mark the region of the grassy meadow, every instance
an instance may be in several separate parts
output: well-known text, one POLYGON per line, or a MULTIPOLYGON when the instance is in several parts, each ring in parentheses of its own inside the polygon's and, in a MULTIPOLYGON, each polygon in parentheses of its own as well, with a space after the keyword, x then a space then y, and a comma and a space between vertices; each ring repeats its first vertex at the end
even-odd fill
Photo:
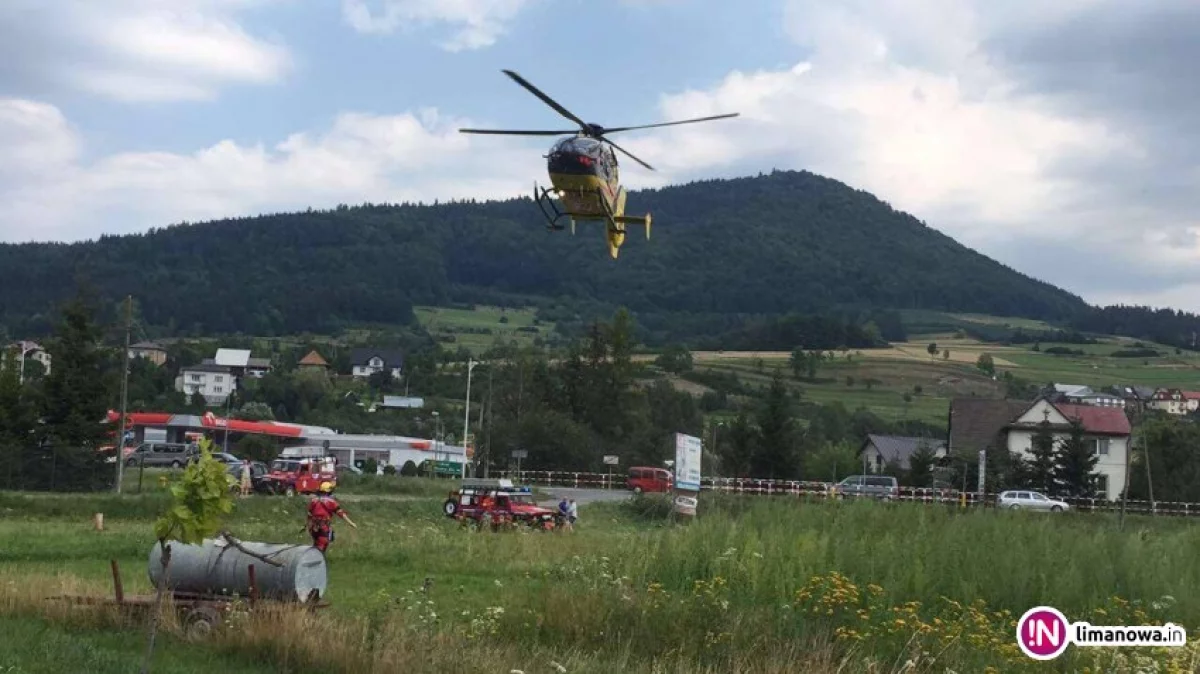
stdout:
POLYGON ((498 307, 476 306, 473 310, 441 307, 415 307, 414 311, 420 324, 437 339, 441 340, 450 350, 462 346, 474 353, 484 352, 498 341, 514 341, 523 346, 531 344, 536 337, 546 338, 552 333, 554 325, 537 322, 534 309, 506 309, 498 307))
MULTIPOLYGON (((695 370, 733 374, 752 387, 766 387, 776 367, 785 374, 787 386, 799 390, 804 399, 825 404, 839 401, 850 409, 864 407, 887 420, 914 419, 945 426, 951 398, 967 396, 1004 397, 1005 385, 979 371, 974 365, 981 354, 991 354, 999 377, 1009 370, 1014 376, 1037 384, 1062 383, 1088 385, 1097 389, 1116 384, 1156 387, 1165 386, 1200 389, 1200 354, 1177 354, 1169 347, 1150 345, 1165 355, 1155 358, 1112 357, 1114 351, 1131 346, 1129 341, 1113 338, 1091 345, 1041 343, 1041 351, 1033 351, 1031 346, 1002 346, 946 335, 930 335, 881 349, 855 350, 837 354, 836 359, 822 363, 815 381, 794 380, 791 376, 788 352, 693 352, 695 370), (1044 352, 1055 345, 1083 351, 1085 355, 1057 355, 1044 352), (926 350, 929 343, 937 343, 939 353, 932 357, 926 350)), ((689 381, 687 389, 700 395, 708 388, 689 381)))
MULTIPOLYGON (((526 672, 906 672, 1141 671, 1150 660, 1175 666, 1158 671, 1196 671, 1200 650, 1146 651, 1074 648, 1049 665, 1028 660, 1017 649, 1013 634, 1016 617, 1041 603, 1096 624, 1153 624, 1169 621, 1200 630, 1200 568, 1194 562, 1200 530, 1186 520, 1129 518, 1122 533, 1113 518, 1084 514, 1050 515, 957 510, 943 506, 704 495, 696 522, 672 523, 665 502, 656 499, 584 505, 575 533, 473 532, 442 516, 432 486, 416 486, 401 500, 363 495, 346 504, 360 529, 341 526, 329 556, 328 608, 314 615, 288 610, 231 613, 230 625, 201 644, 187 642, 170 623, 157 651, 156 672, 526 672)), ((0 641, 0 672, 131 671, 144 648, 142 624, 103 610, 69 611, 43 597, 64 592, 111 594, 108 559, 120 561, 127 594, 150 592, 146 568, 153 516, 167 503, 161 490, 138 495, 34 496, 0 493, 0 631, 19 638, 0 641), (92 513, 105 512, 105 531, 91 529, 92 513)), ((302 542, 304 499, 255 497, 238 502, 229 527, 246 540, 302 542)))

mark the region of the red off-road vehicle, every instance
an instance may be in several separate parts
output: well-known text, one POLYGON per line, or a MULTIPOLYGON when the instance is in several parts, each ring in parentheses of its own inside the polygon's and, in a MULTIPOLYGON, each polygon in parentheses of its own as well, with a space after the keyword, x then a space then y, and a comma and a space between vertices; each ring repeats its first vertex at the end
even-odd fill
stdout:
POLYGON ((270 471, 265 477, 264 481, 273 493, 290 495, 317 493, 322 482, 330 482, 336 485, 337 479, 334 459, 330 457, 315 458, 277 459, 272 462, 270 471))
POLYGON ((504 524, 518 524, 546 530, 555 528, 555 512, 537 504, 529 487, 514 487, 509 480, 502 479, 496 480, 466 479, 458 490, 451 492, 444 504, 444 512, 447 516, 464 522, 490 526, 495 529, 504 524))

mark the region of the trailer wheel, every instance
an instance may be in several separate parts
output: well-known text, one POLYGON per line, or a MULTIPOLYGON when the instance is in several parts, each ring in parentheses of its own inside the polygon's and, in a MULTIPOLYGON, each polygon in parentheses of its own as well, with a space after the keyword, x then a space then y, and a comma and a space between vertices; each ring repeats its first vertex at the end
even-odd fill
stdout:
POLYGON ((284 495, 291 497, 296 495, 296 489, 294 485, 288 485, 284 491, 284 495))
POLYGON ((217 628, 221 621, 220 613, 214 608, 206 606, 199 606, 188 611, 184 619, 184 630, 189 640, 202 640, 206 638, 217 628))
POLYGON ((458 503, 452 499, 448 499, 444 504, 443 508, 445 514, 449 517, 453 517, 457 514, 458 508, 458 503))

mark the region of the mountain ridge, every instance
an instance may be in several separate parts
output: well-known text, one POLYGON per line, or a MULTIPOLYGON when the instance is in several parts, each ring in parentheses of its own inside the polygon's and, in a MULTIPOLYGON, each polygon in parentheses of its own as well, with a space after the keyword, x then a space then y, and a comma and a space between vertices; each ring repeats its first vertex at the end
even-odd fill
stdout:
POLYGON ((0 322, 11 332, 39 333, 48 327, 48 308, 75 293, 61 279, 84 278, 110 303, 133 293, 145 321, 173 333, 243 332, 268 335, 302 331, 329 331, 354 322, 412 323, 412 306, 467 302, 512 302, 514 297, 534 297, 558 302, 624 305, 641 314, 717 315, 819 313, 834 307, 870 309, 922 309, 989 314, 1068 322, 1093 309, 1080 297, 991 259, 864 191, 808 171, 774 171, 753 176, 704 180, 630 192, 630 210, 654 213, 656 225, 648 242, 633 230, 616 262, 607 257, 600 223, 581 222, 575 237, 566 232, 548 233, 530 198, 350 206, 176 224, 129 235, 107 235, 85 242, 0 244, 0 322))

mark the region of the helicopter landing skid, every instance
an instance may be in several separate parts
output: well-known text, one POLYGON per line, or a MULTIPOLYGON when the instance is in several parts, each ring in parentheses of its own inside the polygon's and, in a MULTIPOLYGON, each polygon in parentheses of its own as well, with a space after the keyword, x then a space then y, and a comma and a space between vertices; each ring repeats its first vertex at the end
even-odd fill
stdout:
POLYGON ((564 225, 558 224, 559 220, 565 217, 574 225, 573 219, 567 214, 559 210, 548 190, 539 186, 535 183, 534 199, 547 222, 547 228, 551 231, 561 231, 565 229, 564 225), (554 214, 552 218, 549 211, 553 211, 554 214))

